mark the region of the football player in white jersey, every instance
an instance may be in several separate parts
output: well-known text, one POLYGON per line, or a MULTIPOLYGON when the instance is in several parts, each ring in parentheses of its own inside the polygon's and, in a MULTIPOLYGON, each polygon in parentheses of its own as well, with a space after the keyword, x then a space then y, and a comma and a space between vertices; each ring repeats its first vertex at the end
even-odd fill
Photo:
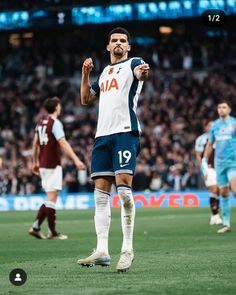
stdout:
POLYGON ((81 92, 81 101, 82 105, 88 105, 99 98, 99 110, 96 136, 92 154, 91 176, 95 182, 94 198, 95 200, 95 215, 94 219, 97 238, 97 245, 95 251, 88 257, 83 259, 79 259, 78 263, 83 266, 92 266, 97 265, 106 266, 110 265, 110 258, 108 248, 108 239, 111 215, 110 204, 110 195, 111 187, 114 181, 116 185, 121 205, 121 221, 123 236, 123 242, 121 250, 121 255, 116 267, 118 272, 122 272, 127 271, 130 267, 134 258, 133 245, 133 234, 135 214, 135 206, 132 194, 132 181, 136 163, 136 158, 140 149, 140 142, 139 138, 140 130, 140 126, 136 115, 137 101, 143 85, 143 81, 147 79, 149 71, 149 65, 144 62, 141 58, 128 58, 128 54, 131 49, 129 42, 130 36, 129 32, 125 28, 117 27, 110 32, 108 36, 108 44, 106 48, 110 55, 110 64, 106 66, 96 82, 90 86, 90 73, 94 67, 92 58, 88 58, 84 61, 82 69, 81 92))
MULTIPOLYGON (((220 197, 219 192, 219 188, 217 185, 216 176, 216 172, 214 168, 214 151, 208 161, 207 171, 207 175, 204 179, 205 184, 209 192, 210 202, 210 206, 212 214, 211 217, 210 221, 210 225, 211 225, 218 224, 216 225, 222 224, 222 220, 219 214, 219 199, 220 197)), ((205 148, 209 139, 209 134, 212 123, 211 121, 206 124, 205 128, 205 132, 196 139, 195 146, 196 158, 199 165, 200 168, 201 166, 202 160, 205 148)))

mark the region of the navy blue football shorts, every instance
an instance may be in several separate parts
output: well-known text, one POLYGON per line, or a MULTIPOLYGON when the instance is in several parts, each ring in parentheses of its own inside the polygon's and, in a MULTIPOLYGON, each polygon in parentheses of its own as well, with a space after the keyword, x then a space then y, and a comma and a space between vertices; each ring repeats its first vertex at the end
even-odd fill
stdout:
POLYGON ((114 176, 121 173, 134 174, 136 163, 136 158, 140 151, 140 140, 138 132, 127 132, 125 133, 118 133, 110 135, 98 137, 96 139, 93 147, 91 169, 91 178, 102 176, 114 176))

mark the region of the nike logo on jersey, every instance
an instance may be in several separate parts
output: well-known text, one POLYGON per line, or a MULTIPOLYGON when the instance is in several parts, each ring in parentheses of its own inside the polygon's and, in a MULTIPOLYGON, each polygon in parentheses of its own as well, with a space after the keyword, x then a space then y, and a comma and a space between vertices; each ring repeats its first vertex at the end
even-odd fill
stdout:
POLYGON ((118 74, 119 74, 119 73, 122 68, 123 67, 119 67, 117 72, 115 73, 118 74))
POLYGON ((130 164, 128 163, 126 164, 122 164, 124 165, 120 164, 120 166, 121 168, 126 166, 130 164))

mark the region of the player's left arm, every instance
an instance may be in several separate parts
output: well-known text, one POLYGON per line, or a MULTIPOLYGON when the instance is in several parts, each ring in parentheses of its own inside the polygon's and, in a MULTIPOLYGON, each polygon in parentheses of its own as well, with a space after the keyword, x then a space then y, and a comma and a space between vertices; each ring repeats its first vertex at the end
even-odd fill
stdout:
POLYGON ((71 146, 65 138, 66 137, 63 137, 58 140, 59 144, 62 149, 73 161, 78 169, 80 169, 84 170, 86 168, 84 164, 78 157, 73 150, 71 146))
POLYGON ((62 123, 57 119, 58 120, 55 120, 53 125, 52 132, 59 144, 61 149, 72 159, 78 169, 85 169, 85 165, 84 164, 78 157, 73 150, 71 146, 66 139, 62 123))
POLYGON ((141 58, 133 58, 131 64, 131 68, 135 77, 140 81, 143 81, 147 79, 148 77, 150 68, 148 64, 144 62, 141 58))
POLYGON ((33 157, 32 171, 35 175, 39 175, 39 150, 40 150, 38 134, 36 133, 35 133, 33 141, 32 150, 32 159, 33 157))
POLYGON ((150 68, 148 64, 146 63, 139 65, 134 69, 134 74, 139 81, 145 81, 148 77, 150 68))

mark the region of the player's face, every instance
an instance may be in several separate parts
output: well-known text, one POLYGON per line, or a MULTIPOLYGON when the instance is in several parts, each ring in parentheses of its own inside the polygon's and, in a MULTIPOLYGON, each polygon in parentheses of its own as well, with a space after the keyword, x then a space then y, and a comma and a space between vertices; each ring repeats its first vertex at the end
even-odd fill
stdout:
POLYGON ((230 114, 231 110, 227 103, 221 103, 223 104, 219 104, 217 108, 218 113, 220 118, 225 118, 230 114))
POLYGON ((107 46, 107 50, 114 56, 116 57, 120 57, 120 58, 128 55, 128 51, 130 51, 130 47, 127 36, 124 34, 119 33, 115 33, 111 35, 109 43, 107 46))

